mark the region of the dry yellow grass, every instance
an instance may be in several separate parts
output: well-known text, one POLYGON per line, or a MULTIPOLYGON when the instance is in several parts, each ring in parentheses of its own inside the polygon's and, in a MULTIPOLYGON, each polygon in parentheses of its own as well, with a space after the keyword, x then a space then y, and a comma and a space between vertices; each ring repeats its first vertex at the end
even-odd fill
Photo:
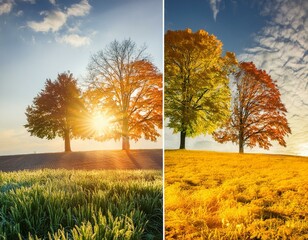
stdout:
POLYGON ((308 158, 278 155, 247 154, 207 152, 203 151, 170 150, 165 152, 165 217, 166 239, 272 239, 308 239, 308 158))

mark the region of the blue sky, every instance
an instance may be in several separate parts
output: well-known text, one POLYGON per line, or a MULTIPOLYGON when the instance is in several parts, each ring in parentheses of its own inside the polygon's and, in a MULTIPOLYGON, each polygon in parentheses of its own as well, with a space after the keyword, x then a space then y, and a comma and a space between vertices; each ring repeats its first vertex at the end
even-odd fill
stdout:
MULTIPOLYGON (((121 41, 130 37, 139 46, 145 44, 154 64, 161 70, 163 69, 162 50, 162 1, 152 0, 132 0, 102 1, 80 0, 71 1, 49 0, 0 0, 0 110, 1 114, 0 123, 0 155, 11 154, 41 152, 53 152, 62 151, 64 147, 62 139, 44 140, 31 136, 23 126, 26 122, 25 111, 27 106, 31 104, 34 98, 42 89, 47 78, 56 79, 57 74, 70 70, 81 84, 85 78, 87 73, 86 69, 91 55, 102 49, 114 39, 121 41)), ((120 142, 103 142, 72 140, 72 151, 99 149, 113 149, 122 147, 120 142)), ((162 137, 156 143, 142 140, 136 144, 132 143, 132 148, 162 148, 162 137)))
MULTIPOLYGON (((308 156, 308 58, 307 54, 308 44, 308 21, 307 17, 308 7, 308 1, 300 0, 274 0, 270 1, 262 0, 195 0, 191 1, 179 0, 165 0, 165 31, 190 28, 194 31, 204 29, 210 33, 215 35, 224 43, 223 50, 235 52, 240 61, 253 61, 257 67, 267 71, 277 83, 282 94, 281 98, 288 111, 287 117, 293 134, 287 138, 287 148, 280 147, 276 144, 267 152, 255 147, 251 152, 281 153, 285 154, 304 155, 308 156)), ((222 151, 238 151, 238 146, 231 144, 218 144, 209 136, 200 136, 195 139, 187 138, 187 149, 204 149, 222 151)), ((173 135, 171 129, 165 129, 165 148, 179 148, 179 135, 173 135)))
POLYGON ((259 12, 260 6, 256 0, 255 4, 253 1, 243 1, 239 2, 234 0, 220 1, 218 9, 219 10, 214 19, 213 9, 211 7, 210 1, 206 0, 195 0, 191 1, 181 0, 165 0, 165 30, 172 30, 189 28, 195 31, 200 29, 204 29, 210 33, 218 37, 224 43, 224 50, 235 52, 237 55, 244 47, 248 46, 252 39, 252 34, 260 30, 264 24, 268 17, 261 17, 259 12))
MULTIPOLYGON (((47 78, 55 79, 58 73, 69 70, 82 82, 86 74, 86 67, 92 54, 103 48, 114 39, 121 40, 129 37, 139 45, 146 44, 155 64, 162 70, 162 0, 137 0, 95 1, 79 0, 71 1, 49 0, 0 0, 0 155, 6 154, 63 151, 63 139, 45 140, 30 136, 23 126, 26 122, 25 109, 42 88, 47 78)), ((287 116, 292 130, 292 135, 287 138, 288 148, 283 148, 276 145, 267 152, 308 155, 308 89, 307 68, 308 22, 307 18, 308 2, 303 0, 268 0, 165 0, 165 31, 189 28, 193 30, 203 29, 217 36, 224 43, 224 51, 234 51, 240 60, 254 61, 258 67, 267 70, 273 78, 277 80, 282 95, 282 99, 289 112, 287 116)), ((188 139, 187 148, 232 151, 237 151, 237 146, 230 144, 219 145, 208 136, 200 136, 194 139, 188 139)), ((78 150, 120 148, 120 143, 72 140, 72 150, 78 150)), ((177 148, 179 144, 179 136, 173 135, 169 128, 165 130, 165 148, 177 148)), ((162 138, 156 143, 141 141, 131 147, 161 147, 162 138)), ((252 151, 262 152, 259 148, 252 151)))

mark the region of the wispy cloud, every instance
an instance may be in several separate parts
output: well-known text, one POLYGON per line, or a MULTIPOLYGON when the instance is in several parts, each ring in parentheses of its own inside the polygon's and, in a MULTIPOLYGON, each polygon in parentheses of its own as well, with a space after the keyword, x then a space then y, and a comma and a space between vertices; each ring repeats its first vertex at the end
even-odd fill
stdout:
POLYGON ((0 1, 0 16, 4 14, 6 14, 10 13, 13 8, 13 1, 8 1, 4 2, 0 1))
POLYGON ((219 8, 221 1, 222 0, 209 0, 211 8, 213 12, 213 17, 216 22, 217 15, 219 12, 219 8))
POLYGON ((19 17, 23 16, 24 12, 21 10, 20 10, 15 14, 18 18, 19 17))
POLYGON ((54 11, 45 13, 45 16, 42 22, 29 21, 27 24, 31 29, 37 32, 48 32, 50 31, 55 32, 59 30, 66 22, 67 18, 67 15, 61 11, 58 10, 54 11))
POLYGON ((296 0, 292 1, 284 0, 278 0, 274 1, 268 1, 264 7, 262 14, 271 16, 271 20, 268 23, 255 38, 255 46, 247 49, 240 57, 243 60, 254 61, 259 67, 268 71, 272 78, 276 80, 282 94, 282 99, 286 106, 288 111, 288 118, 292 130, 292 134, 287 141, 289 149, 295 153, 301 154, 301 150, 297 148, 301 144, 308 144, 308 58, 307 54, 308 42, 308 23, 307 19, 308 5, 308 1, 296 0))
POLYGON ((69 27, 68 30, 69 33, 73 33, 80 32, 80 23, 74 23, 76 24, 72 27, 69 27))
POLYGON ((23 2, 27 2, 33 4, 37 3, 36 2, 36 0, 22 0, 23 2))
POLYGON ((77 34, 70 34, 57 38, 56 40, 61 43, 65 43, 70 45, 74 47, 79 47, 87 45, 91 44, 90 43, 90 38, 86 36, 81 36, 77 34))
MULTIPOLYGON (((82 36, 75 33, 79 31, 80 21, 74 21, 74 25, 67 23, 71 23, 67 20, 72 17, 82 17, 88 15, 90 11, 91 7, 87 0, 82 0, 78 3, 72 5, 65 10, 61 10, 57 8, 56 10, 52 11, 43 11, 39 14, 44 16, 43 21, 31 21, 27 22, 27 26, 36 32, 52 32, 54 33, 60 31, 65 25, 66 27, 62 36, 56 35, 56 41, 60 43, 65 43, 75 47, 78 47, 90 44, 90 38, 86 36, 82 36)), ((52 5, 56 5, 56 0, 49 0, 52 5)))
MULTIPOLYGON (((61 28, 66 22, 68 18, 73 16, 76 17, 81 17, 86 15, 89 14, 91 7, 87 0, 82 0, 80 3, 71 5, 66 11, 62 11, 58 9, 50 12, 46 11, 41 12, 40 15, 45 15, 44 19, 41 21, 31 21, 27 22, 28 27, 37 32, 48 32, 50 31, 55 32, 61 29, 61 28)), ((56 4, 56 0, 50 0, 50 2, 54 5, 56 4)))
POLYGON ((70 16, 84 16, 88 14, 89 14, 91 7, 87 0, 82 0, 81 2, 77 4, 73 4, 72 6, 67 9, 67 15, 70 16))
MULTIPOLYGON (((88 0, 82 0, 78 3, 74 4, 70 6, 66 9, 59 9, 56 5, 56 0, 48 0, 54 6, 54 10, 48 11, 41 11, 39 14, 44 18, 39 21, 28 21, 27 26, 31 29, 36 32, 50 32, 55 33, 63 29, 64 26, 68 26, 67 27, 62 36, 56 35, 56 41, 61 43, 65 43, 75 47, 78 47, 90 44, 90 38, 86 36, 82 36, 75 33, 79 31, 80 21, 75 24, 69 24, 68 19, 75 17, 83 17, 89 14, 91 9, 91 5, 89 4, 88 0)), ((7 14, 11 12, 13 8, 14 2, 13 0, 0 0, 0 15, 7 14)), ((35 4, 36 0, 21 0, 24 2, 35 4)), ((23 16, 23 11, 21 10, 14 14, 17 16, 23 16)))

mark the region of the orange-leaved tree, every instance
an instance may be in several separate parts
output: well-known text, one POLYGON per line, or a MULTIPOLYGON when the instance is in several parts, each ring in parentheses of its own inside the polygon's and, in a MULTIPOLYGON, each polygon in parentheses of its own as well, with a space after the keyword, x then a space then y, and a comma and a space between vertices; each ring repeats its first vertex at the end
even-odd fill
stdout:
POLYGON ((92 56, 91 60, 88 67, 89 75, 88 88, 86 95, 91 105, 104 111, 111 119, 109 123, 109 131, 105 131, 103 135, 96 138, 99 140, 116 139, 114 140, 122 139, 122 150, 130 150, 130 139, 137 141, 142 137, 155 142, 160 135, 158 129, 162 128, 162 75, 145 53, 145 48, 138 49, 134 42, 129 39, 121 42, 115 41, 111 42, 105 49, 92 56))
POLYGON ((27 107, 26 112, 27 120, 27 124, 24 125, 31 134, 40 138, 53 139, 58 136, 63 138, 65 143, 65 152, 71 151, 70 141, 72 137, 83 137, 83 133, 81 131, 85 123, 85 119, 88 115, 88 113, 83 100, 81 96, 81 92, 77 85, 77 80, 73 77, 73 73, 60 73, 55 81, 48 79, 46 80, 45 87, 34 99, 32 105, 27 107))
POLYGON ((185 137, 193 137, 202 134, 212 134, 221 124, 227 120, 230 114, 230 94, 228 74, 231 72, 237 62, 234 54, 229 52, 222 56, 222 42, 212 35, 203 30, 193 32, 189 29, 185 30, 169 31, 165 34, 165 115, 167 119, 168 127, 173 129, 174 134, 180 132, 180 149, 185 149, 185 137))
POLYGON ((266 71, 257 69, 253 62, 240 62, 238 71, 235 74, 235 79, 233 84, 234 94, 233 92, 232 110, 232 114, 226 125, 221 129, 215 132, 213 135, 216 141, 222 143, 230 141, 239 145, 239 152, 244 153, 244 146, 247 146, 251 148, 257 145, 262 148, 267 149, 272 146, 271 141, 276 141, 281 145, 286 147, 285 136, 291 133, 286 116, 287 111, 284 105, 281 101, 279 89, 276 83, 266 71))

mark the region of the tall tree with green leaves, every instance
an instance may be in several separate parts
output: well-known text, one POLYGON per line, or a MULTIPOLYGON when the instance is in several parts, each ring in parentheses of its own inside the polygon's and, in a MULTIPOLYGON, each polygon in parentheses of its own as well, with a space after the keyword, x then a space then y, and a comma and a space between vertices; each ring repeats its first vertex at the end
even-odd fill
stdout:
POLYGON ((103 133, 98 139, 103 140, 113 139, 116 140, 122 139, 122 150, 130 150, 130 140, 138 141, 141 137, 155 142, 160 135, 158 129, 162 128, 162 75, 157 68, 149 59, 145 53, 146 47, 138 48, 134 42, 129 39, 121 42, 115 41, 111 42, 106 48, 93 55, 88 66, 89 76, 88 88, 86 95, 91 105, 103 112, 110 118, 108 130, 103 133))
POLYGON ((272 146, 271 141, 276 141, 282 146, 286 147, 286 142, 283 138, 291 133, 286 116, 287 111, 281 100, 279 89, 276 83, 266 71, 259 69, 251 62, 241 62, 239 65, 238 70, 235 74, 235 78, 233 83, 234 89, 232 104, 232 114, 226 124, 218 131, 213 134, 215 140, 221 143, 230 141, 239 145, 239 153, 244 153, 244 147, 247 146, 251 148, 257 145, 262 148, 267 149, 272 146))
POLYGON ((229 118, 230 112, 230 93, 228 75, 236 63, 235 55, 228 51, 225 56, 222 56, 222 43, 213 35, 208 34, 204 29, 193 33, 189 28, 185 30, 169 31, 165 34, 165 115, 168 122, 167 126, 173 129, 174 134, 180 132, 180 149, 185 149, 185 141, 186 137, 194 137, 201 134, 210 134, 229 118))
POLYGON ((48 79, 46 80, 45 87, 34 99, 32 105, 27 107, 26 111, 27 121, 28 123, 24 125, 27 130, 32 135, 40 138, 53 139, 58 136, 64 139, 65 145, 65 152, 71 152, 71 146, 70 141, 72 137, 78 137, 82 136, 83 127, 87 113, 83 100, 81 96, 81 92, 77 85, 77 80, 73 77, 73 73, 60 73, 55 81, 48 79))

